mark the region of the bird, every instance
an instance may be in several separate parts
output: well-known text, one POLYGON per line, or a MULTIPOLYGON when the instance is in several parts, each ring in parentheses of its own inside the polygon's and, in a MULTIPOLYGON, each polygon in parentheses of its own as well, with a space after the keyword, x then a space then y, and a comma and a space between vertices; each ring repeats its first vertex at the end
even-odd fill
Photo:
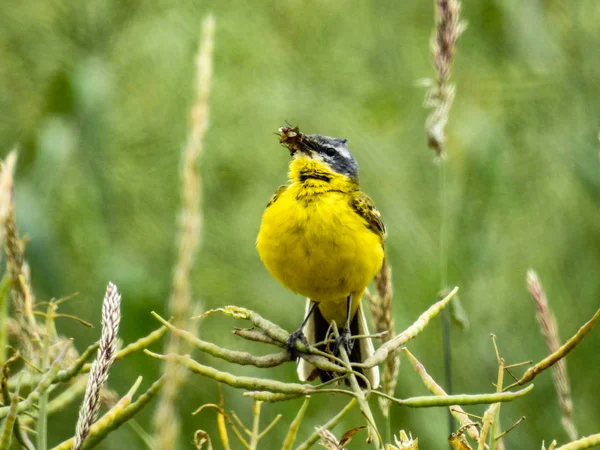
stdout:
MULTIPOLYGON (((371 337, 361 338, 355 346, 350 336, 370 335, 361 299, 366 288, 380 270, 383 264, 386 229, 380 213, 371 199, 360 190, 358 164, 347 145, 347 139, 337 138, 316 134, 303 134, 298 127, 286 126, 278 129, 279 142, 290 152, 288 184, 279 187, 268 203, 264 211, 256 242, 257 250, 264 265, 273 277, 289 290, 306 297, 305 316, 298 330, 291 334, 286 346, 294 356, 296 340, 312 345, 328 340, 333 320, 340 328, 339 338, 333 344, 333 354, 339 355, 340 346, 344 346, 351 362, 361 363, 375 352, 371 337)), ((320 370, 298 357, 297 371, 300 381, 312 381, 318 377, 324 382, 335 378, 334 373, 320 370)), ((378 387, 380 381, 379 368, 362 369, 372 388, 378 387)), ((328 349, 327 345, 321 344, 321 349, 328 349)))

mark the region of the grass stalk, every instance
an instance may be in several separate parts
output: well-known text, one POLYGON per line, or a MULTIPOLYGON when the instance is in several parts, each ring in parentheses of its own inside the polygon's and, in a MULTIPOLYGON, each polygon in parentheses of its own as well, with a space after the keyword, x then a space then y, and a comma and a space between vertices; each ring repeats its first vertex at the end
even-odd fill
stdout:
MULTIPOLYGON (((351 387, 357 401, 360 409, 367 422, 369 435, 369 443, 374 437, 376 441, 376 448, 383 448, 383 440, 377 428, 375 420, 373 416, 364 390, 360 386, 354 372, 349 372, 348 379, 351 387)), ((340 357, 344 362, 349 369, 350 367, 350 361, 349 356, 344 345, 340 345, 339 348, 340 357)), ((336 324, 333 321, 333 333, 337 340, 339 336, 339 332, 336 324)))
MULTIPOLYGON (((446 158, 443 153, 438 157, 439 175, 439 191, 440 213, 440 238, 439 236, 440 256, 439 264, 440 270, 440 292, 444 292, 447 286, 448 270, 447 227, 447 204, 446 181, 446 158)), ((451 328, 451 323, 450 310, 446 307, 442 314, 442 339, 443 347, 444 375, 447 392, 451 395, 453 391, 451 328)), ((449 435, 454 429, 454 423, 452 413, 447 414, 449 435)))
MULTIPOLYGON (((125 396, 119 400, 119 402, 91 426, 88 436, 83 444, 82 450, 87 450, 95 447, 113 431, 128 421, 133 417, 153 399, 157 396, 164 383, 164 377, 156 381, 148 388, 144 394, 140 395, 136 401, 132 403, 132 399, 143 378, 139 376, 135 383, 125 396)), ((75 442, 75 436, 53 448, 52 450, 72 450, 75 442)))
POLYGON ((8 298, 8 290, 10 286, 10 279, 6 273, 0 282, 0 366, 4 365, 7 359, 7 353, 6 351, 8 343, 8 336, 7 327, 9 303, 8 298))
MULTIPOLYGON (((67 341, 64 345, 59 354, 47 371, 41 378, 39 383, 31 393, 23 400, 18 403, 18 413, 21 413, 30 409, 39 399, 42 394, 51 386, 52 382, 58 371, 72 341, 67 341)), ((9 413, 9 407, 0 407, 0 419, 5 418, 9 413)))
MULTIPOLYGON (((560 347, 560 341, 556 319, 550 307, 548 300, 541 283, 537 275, 532 269, 527 272, 527 281, 528 289, 536 307, 536 317, 539 324, 547 346, 550 352, 556 352, 560 347)), ((567 370, 566 359, 563 358, 557 362, 552 371, 554 385, 558 395, 559 403, 563 413, 561 422, 570 440, 577 440, 578 434, 573 418, 573 403, 567 370)))
POLYGON ((510 389, 515 386, 520 386, 531 381, 542 372, 551 367, 563 358, 581 342, 584 338, 593 328, 600 317, 600 309, 598 309, 592 318, 579 329, 576 334, 554 352, 527 370, 523 376, 517 381, 504 389, 505 391, 510 389))
POLYGON ((377 391, 371 391, 372 394, 385 397, 391 400, 392 402, 402 406, 414 408, 445 407, 456 405, 490 404, 504 402, 510 402, 525 395, 533 389, 533 385, 530 385, 525 388, 518 391, 497 393, 479 394, 457 394, 442 396, 420 396, 403 399, 397 399, 377 391))
POLYGON ((10 449, 13 431, 13 429, 18 417, 19 395, 19 389, 16 389, 12 397, 10 404, 7 408, 8 408, 8 412, 2 426, 2 428, 0 431, 0 450, 6 450, 10 449))
MULTIPOLYGON (((353 398, 340 412, 330 419, 327 423, 319 428, 322 429, 330 430, 336 426, 346 415, 346 414, 356 406, 358 402, 356 398, 353 398)), ((315 430, 309 437, 308 439, 298 446, 295 450, 307 450, 313 446, 319 439, 320 435, 318 430, 315 430)))
POLYGON ((311 396, 306 396, 304 401, 301 407, 290 425, 288 432, 284 440, 281 450, 291 450, 297 436, 299 428, 309 404, 311 396))
POLYGON ((262 402, 255 399, 253 407, 253 425, 250 437, 250 446, 252 450, 256 450, 258 445, 259 439, 259 435, 260 417, 262 402))
MULTIPOLYGON (((500 416, 501 404, 498 404, 494 414, 493 422, 491 426, 491 434, 490 439, 489 450, 496 450, 496 446, 497 444, 500 427, 500 416)), ((503 380, 505 368, 505 363, 504 359, 500 357, 496 341, 496 337, 492 334, 492 340, 494 347, 498 365, 498 373, 496 387, 496 392, 500 393, 503 389, 503 380)))
MULTIPOLYGON (((51 343, 51 336, 55 336, 55 329, 54 318, 57 307, 54 302, 50 301, 48 304, 46 316, 45 329, 42 342, 41 367, 43 371, 47 370, 50 364, 50 358, 49 354, 51 343)), ((47 428, 48 410, 49 392, 47 391, 40 396, 38 416, 36 424, 37 438, 37 450, 47 450, 47 428)))
POLYGON ((393 339, 384 344, 369 358, 362 364, 355 366, 370 368, 386 360, 389 354, 397 350, 422 332, 430 321, 438 315, 448 304, 458 292, 458 287, 455 287, 446 297, 432 305, 428 310, 421 314, 417 320, 408 328, 399 334, 393 339))
POLYGON ((591 435, 577 440, 556 448, 556 450, 582 450, 594 447, 600 445, 600 433, 591 435))
MULTIPOLYGON (((178 224, 177 240, 178 254, 173 275, 173 286, 169 304, 169 308, 174 318, 174 324, 186 329, 190 324, 189 318, 192 314, 192 299, 190 275, 195 257, 199 247, 202 227, 201 200, 201 180, 197 165, 197 160, 203 149, 203 139, 208 127, 209 95, 211 85, 215 22, 213 15, 208 15, 203 23, 200 48, 196 58, 197 69, 196 76, 196 97, 191 113, 191 125, 188 137, 181 156, 181 208, 178 224)), ((167 379, 158 403, 154 420, 154 432, 157 450, 170 450, 178 447, 179 425, 176 407, 176 398, 185 379, 185 371, 168 359, 164 366, 164 373, 167 379)), ((179 353, 182 345, 179 335, 171 334, 166 345, 166 353, 179 353)))
MULTIPOLYGON (((447 396, 448 394, 429 374, 421 362, 405 347, 402 350, 410 362, 413 368, 421 378, 426 387, 432 394, 440 396, 447 396)), ((453 416, 458 420, 462 427, 466 426, 471 423, 471 422, 464 410, 458 405, 451 405, 449 409, 453 416)), ((479 438, 479 433, 476 427, 467 427, 466 431, 473 440, 477 441, 479 438)))

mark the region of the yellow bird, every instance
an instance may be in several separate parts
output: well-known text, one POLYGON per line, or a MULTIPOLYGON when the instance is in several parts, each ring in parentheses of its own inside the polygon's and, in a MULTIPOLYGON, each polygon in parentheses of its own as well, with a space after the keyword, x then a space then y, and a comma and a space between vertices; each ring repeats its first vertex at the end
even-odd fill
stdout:
MULTIPOLYGON (((380 214, 371 199, 359 189, 358 165, 346 144, 347 140, 319 135, 305 135, 295 127, 283 127, 279 130, 280 140, 290 150, 289 184, 279 188, 269 202, 263 215, 257 242, 257 250, 268 271, 289 290, 307 297, 305 318, 299 329, 290 336, 287 348, 292 352, 296 339, 311 344, 324 341, 331 322, 335 321, 340 327, 341 338, 335 343, 334 354, 341 344, 349 351, 351 362, 362 362, 375 351, 370 338, 360 339, 357 345, 352 345, 351 335, 370 334, 360 302, 365 289, 381 268, 384 257, 385 228, 380 214)), ((318 374, 323 382, 333 378, 333 374, 320 371, 300 357, 297 369, 301 381, 313 380, 318 374)), ((379 386, 379 369, 375 367, 364 372, 373 387, 379 386)))

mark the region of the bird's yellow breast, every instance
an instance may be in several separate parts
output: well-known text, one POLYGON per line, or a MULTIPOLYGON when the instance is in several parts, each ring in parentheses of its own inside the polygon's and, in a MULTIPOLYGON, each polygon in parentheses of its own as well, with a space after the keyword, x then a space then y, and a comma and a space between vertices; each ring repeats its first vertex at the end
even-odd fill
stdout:
POLYGON ((265 211, 257 241, 257 248, 263 262, 271 274, 287 288, 320 303, 320 309, 327 320, 336 320, 339 325, 345 321, 345 304, 347 296, 353 294, 353 310, 357 308, 363 291, 380 269, 384 255, 381 238, 367 227, 366 221, 354 211, 351 205, 351 192, 343 189, 328 190, 326 182, 319 180, 310 180, 303 182, 292 182, 265 211))

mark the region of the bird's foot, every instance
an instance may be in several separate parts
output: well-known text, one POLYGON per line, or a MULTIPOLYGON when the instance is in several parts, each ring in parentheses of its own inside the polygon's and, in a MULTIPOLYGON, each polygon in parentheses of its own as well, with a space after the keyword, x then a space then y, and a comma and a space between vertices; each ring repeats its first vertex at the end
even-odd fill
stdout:
POLYGON ((354 342, 351 338, 351 332, 349 327, 344 327, 340 332, 339 336, 336 340, 334 346, 334 355, 339 355, 339 349, 343 346, 349 356, 350 356, 354 343, 354 342))
POLYGON ((295 345, 298 340, 303 343, 306 347, 310 347, 307 339, 303 332, 302 327, 289 335, 285 346, 286 350, 290 353, 293 358, 298 358, 297 351, 295 345))

